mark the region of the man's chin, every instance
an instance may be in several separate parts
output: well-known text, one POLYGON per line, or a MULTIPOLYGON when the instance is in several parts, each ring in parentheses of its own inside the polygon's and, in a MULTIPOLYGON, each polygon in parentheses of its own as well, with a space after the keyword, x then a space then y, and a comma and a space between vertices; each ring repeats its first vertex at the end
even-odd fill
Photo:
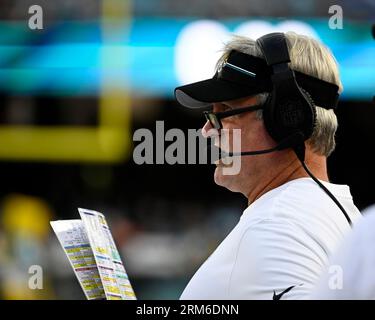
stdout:
POLYGON ((230 191, 234 191, 231 187, 232 177, 234 176, 229 175, 225 175, 223 172, 224 167, 222 166, 217 166, 214 173, 214 180, 217 185, 224 187, 230 190, 230 191))

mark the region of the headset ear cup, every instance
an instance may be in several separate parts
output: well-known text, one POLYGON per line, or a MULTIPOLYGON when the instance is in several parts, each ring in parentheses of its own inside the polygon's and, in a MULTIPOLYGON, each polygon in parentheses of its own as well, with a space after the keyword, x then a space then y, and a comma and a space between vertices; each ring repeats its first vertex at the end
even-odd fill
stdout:
POLYGON ((316 116, 316 111, 312 100, 308 93, 299 87, 297 83, 294 84, 296 85, 285 88, 282 84, 283 89, 276 86, 268 98, 264 106, 263 117, 266 128, 271 137, 277 142, 278 142, 297 132, 302 132, 305 141, 312 135, 315 124, 316 116))

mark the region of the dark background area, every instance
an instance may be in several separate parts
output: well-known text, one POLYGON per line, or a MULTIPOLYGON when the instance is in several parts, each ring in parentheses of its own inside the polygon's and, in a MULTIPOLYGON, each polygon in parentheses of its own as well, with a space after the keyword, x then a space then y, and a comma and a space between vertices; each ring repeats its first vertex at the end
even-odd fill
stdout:
MULTIPOLYGON (((137 165, 131 159, 125 163, 113 165, 93 164, 76 164, 36 162, 0 162, 0 169, 2 173, 2 183, 0 189, 2 195, 19 192, 46 198, 56 209, 58 217, 65 218, 70 213, 75 213, 75 208, 96 201, 131 208, 135 206, 138 198, 141 194, 148 194, 155 197, 164 197, 174 199, 198 201, 204 203, 236 202, 245 204, 241 195, 233 194, 214 184, 212 176, 215 166, 209 165, 137 165), (102 186, 88 183, 86 176, 91 174, 99 181, 103 177, 107 177, 108 183, 102 186)), ((340 102, 337 112, 339 127, 337 134, 337 146, 335 151, 328 160, 328 165, 331 182, 341 184, 348 184, 351 188, 354 199, 358 207, 362 209, 375 202, 375 194, 371 185, 374 180, 374 172, 373 168, 374 158, 372 151, 375 147, 375 133, 373 121, 375 117, 375 110, 371 102, 340 102)), ((203 117, 195 112, 191 112, 184 109, 171 100, 164 101, 157 120, 165 120, 165 132, 170 128, 199 128, 203 123, 203 117)), ((45 108, 39 120, 42 123, 46 121, 50 124, 61 119, 55 109, 45 108)), ((148 123, 142 122, 142 127, 155 131, 155 120, 148 123)), ((139 129, 134 121, 133 131, 139 129)))

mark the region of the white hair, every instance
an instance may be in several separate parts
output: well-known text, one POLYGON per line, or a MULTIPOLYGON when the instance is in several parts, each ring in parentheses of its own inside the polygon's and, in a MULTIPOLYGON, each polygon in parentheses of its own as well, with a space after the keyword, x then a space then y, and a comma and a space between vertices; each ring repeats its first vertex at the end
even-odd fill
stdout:
MULTIPOLYGON (((291 61, 290 67, 295 70, 334 84, 339 87, 339 94, 343 89, 339 74, 338 65, 332 53, 328 48, 318 41, 309 37, 297 34, 292 32, 285 33, 291 61)), ((337 117, 332 109, 329 110, 316 106, 316 120, 314 130, 307 142, 317 154, 328 156, 332 153, 335 148, 335 134, 338 126, 337 117)), ((218 61, 216 67, 217 69, 222 66, 231 51, 234 50, 258 57, 263 57, 263 53, 255 41, 249 38, 241 36, 235 36, 224 46, 224 52, 218 61)), ((262 93, 257 95, 259 103, 264 103, 268 96, 268 93, 262 93)), ((260 109, 257 115, 258 119, 262 119, 262 112, 260 109)))

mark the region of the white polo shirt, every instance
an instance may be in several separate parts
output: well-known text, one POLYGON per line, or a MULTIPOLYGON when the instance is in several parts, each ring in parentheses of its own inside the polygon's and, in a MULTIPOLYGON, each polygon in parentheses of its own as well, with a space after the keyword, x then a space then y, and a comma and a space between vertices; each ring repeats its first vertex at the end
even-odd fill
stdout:
MULTIPOLYGON (((300 178, 289 182, 264 194, 245 210, 236 226, 194 275, 179 299, 273 299, 276 293, 275 299, 303 299, 308 297, 317 281, 323 268, 328 264, 328 256, 335 250, 337 245, 347 232, 351 229, 345 217, 339 208, 311 178, 300 178)), ((321 181, 334 195, 344 207, 353 222, 360 218, 360 213, 353 203, 348 185, 337 185, 321 181)))

